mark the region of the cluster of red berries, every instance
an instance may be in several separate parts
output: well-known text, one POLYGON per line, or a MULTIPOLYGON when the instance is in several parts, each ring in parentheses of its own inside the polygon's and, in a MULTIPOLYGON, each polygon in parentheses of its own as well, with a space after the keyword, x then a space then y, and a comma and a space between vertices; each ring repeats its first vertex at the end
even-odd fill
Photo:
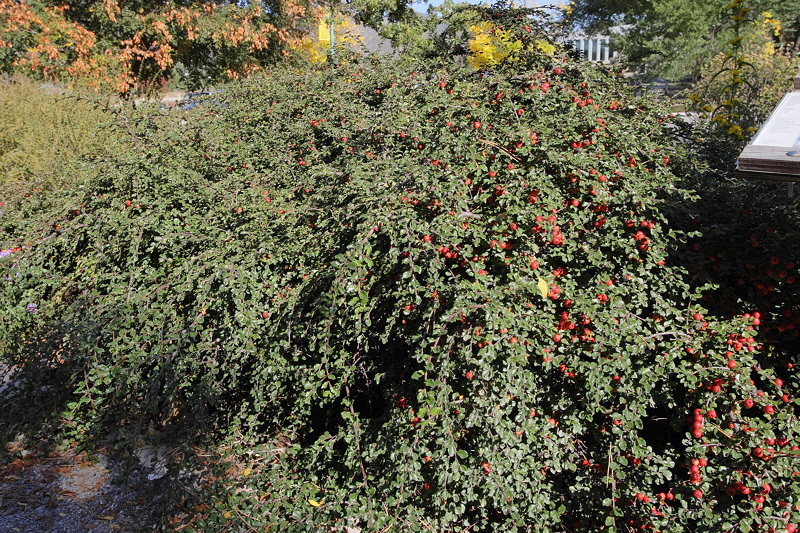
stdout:
POLYGON ((700 458, 695 458, 691 460, 691 464, 689 466, 689 476, 690 482, 694 484, 698 484, 702 482, 702 476, 701 469, 708 465, 707 459, 702 457, 700 458))
POLYGON ((697 407, 694 412, 691 434, 696 438, 702 438, 702 431, 704 424, 705 417, 702 410, 697 407))

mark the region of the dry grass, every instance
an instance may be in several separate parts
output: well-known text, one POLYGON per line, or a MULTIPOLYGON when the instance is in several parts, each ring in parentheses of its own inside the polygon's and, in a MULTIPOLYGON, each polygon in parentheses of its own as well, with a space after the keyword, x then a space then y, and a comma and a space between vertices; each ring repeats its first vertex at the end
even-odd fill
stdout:
POLYGON ((63 93, 59 88, 21 77, 0 79, 0 197, 6 197, 36 189, 44 190, 69 187, 77 181, 76 172, 71 170, 72 164, 84 156, 97 152, 109 144, 109 130, 101 126, 111 120, 110 114, 87 100, 63 93))

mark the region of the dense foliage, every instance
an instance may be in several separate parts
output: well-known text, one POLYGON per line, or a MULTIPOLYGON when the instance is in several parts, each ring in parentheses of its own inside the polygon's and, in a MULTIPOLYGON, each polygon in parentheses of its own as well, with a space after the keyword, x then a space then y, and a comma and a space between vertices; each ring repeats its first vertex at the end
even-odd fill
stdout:
POLYGON ((735 2, 732 6, 731 29, 735 36, 726 49, 707 61, 699 80, 694 84, 689 95, 689 102, 692 109, 712 119, 713 125, 727 135, 740 141, 749 140, 770 114, 784 94, 792 90, 792 78, 797 74, 798 62, 786 49, 776 47, 774 39, 781 31, 780 21, 762 14, 754 18, 744 3, 737 6, 735 2))
POLYGON ((217 95, 190 113, 127 122, 132 150, 99 163, 67 206, 31 218, 24 203, 0 216, 3 257, 0 261, 0 352, 5 363, 22 367, 21 387, 65 386, 73 393, 60 412, 69 436, 99 435, 108 430, 133 440, 179 428, 192 444, 228 439, 237 466, 201 494, 205 503, 185 518, 196 530, 253 529, 326 531, 335 528, 461 531, 793 530, 799 520, 797 353, 760 337, 779 311, 793 324, 795 263, 776 256, 766 294, 783 294, 786 309, 728 292, 721 302, 688 258, 703 249, 698 236, 667 218, 692 212, 692 199, 675 178, 695 174, 699 163, 675 135, 681 128, 653 100, 634 98, 620 79, 594 67, 542 51, 537 31, 487 13, 524 45, 491 73, 372 61, 305 73, 283 70, 217 95))
POLYGON ((570 3, 570 20, 578 27, 591 32, 613 32, 615 36, 615 49, 623 53, 635 69, 654 77, 659 76, 672 80, 679 80, 689 76, 697 78, 707 71, 706 66, 709 59, 729 50, 729 41, 737 37, 731 27, 731 17, 754 18, 765 16, 778 22, 778 32, 773 36, 777 45, 800 52, 798 48, 800 29, 796 5, 778 0, 715 0, 709 1, 687 0, 663 0, 656 2, 633 0, 576 0, 570 3), (742 9, 746 10, 744 14, 738 13, 742 9))
POLYGON ((305 33, 319 14, 316 8, 304 1, 277 1, 250 3, 204 2, 165 3, 142 0, 110 0, 86 2, 65 2, 1 0, 0 5, 0 72, 15 72, 98 89, 127 93, 136 86, 152 86, 174 76, 190 88, 203 87, 250 73, 278 60, 303 41, 305 33))
POLYGON ((69 163, 77 160, 84 156, 90 157, 109 145, 114 133, 112 128, 101 128, 112 121, 112 115, 87 101, 64 94, 57 87, 45 85, 21 77, 0 80, 0 201, 8 201, 19 195, 29 193, 34 189, 51 189, 73 186, 79 175, 68 170, 69 163))
POLYGON ((124 94, 162 88, 166 84, 192 90, 209 87, 258 72, 277 62, 288 61, 303 64, 319 44, 316 33, 317 24, 331 16, 372 27, 401 46, 410 39, 419 38, 428 26, 433 27, 442 20, 432 16, 425 24, 407 0, 352 0, 342 4, 326 5, 300 0, 274 0, 254 2, 196 1, 182 2, 156 2, 144 0, 110 0, 54 2, 49 0, 0 0, 0 72, 34 76, 75 86, 87 86, 102 92, 113 91, 124 94))

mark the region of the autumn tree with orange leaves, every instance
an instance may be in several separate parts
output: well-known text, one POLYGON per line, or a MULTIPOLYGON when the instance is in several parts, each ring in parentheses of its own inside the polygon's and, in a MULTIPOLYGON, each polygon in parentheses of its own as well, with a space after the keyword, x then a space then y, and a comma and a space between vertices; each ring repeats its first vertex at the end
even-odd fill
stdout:
POLYGON ((150 87, 167 78, 179 76, 190 89, 249 74, 287 56, 290 50, 301 42, 309 26, 319 17, 319 11, 305 0, 266 0, 256 3, 203 2, 191 1, 178 3, 143 0, 67 0, 61 3, 50 0, 0 0, 0 72, 13 72, 103 90, 110 90, 129 95, 135 87, 150 87))

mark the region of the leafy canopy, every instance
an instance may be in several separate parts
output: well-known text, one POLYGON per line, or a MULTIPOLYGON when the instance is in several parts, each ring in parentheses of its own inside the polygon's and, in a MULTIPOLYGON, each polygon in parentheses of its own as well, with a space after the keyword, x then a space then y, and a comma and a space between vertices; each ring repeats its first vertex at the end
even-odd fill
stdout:
POLYGON ((775 37, 778 41, 787 43, 795 38, 791 28, 798 14, 796 6, 791 3, 778 0, 713 0, 709 1, 693 0, 630 0, 621 2, 610 0, 575 0, 571 5, 570 19, 576 29, 581 29, 591 32, 611 32, 616 36, 615 47, 624 53, 634 67, 652 76, 662 76, 669 79, 678 80, 689 76, 697 78, 708 59, 729 48, 728 42, 732 37, 730 18, 737 15, 740 8, 746 8, 750 14, 759 15, 768 12, 770 17, 781 21, 783 30, 775 37))
POLYGON ((320 16, 320 7, 304 0, 249 2, 234 3, 221 1, 168 2, 112 0, 52 2, 48 0, 0 0, 0 71, 16 72, 123 93, 138 85, 152 86, 174 76, 190 88, 197 88, 247 75, 287 57, 291 50, 309 39, 308 33, 320 16))

